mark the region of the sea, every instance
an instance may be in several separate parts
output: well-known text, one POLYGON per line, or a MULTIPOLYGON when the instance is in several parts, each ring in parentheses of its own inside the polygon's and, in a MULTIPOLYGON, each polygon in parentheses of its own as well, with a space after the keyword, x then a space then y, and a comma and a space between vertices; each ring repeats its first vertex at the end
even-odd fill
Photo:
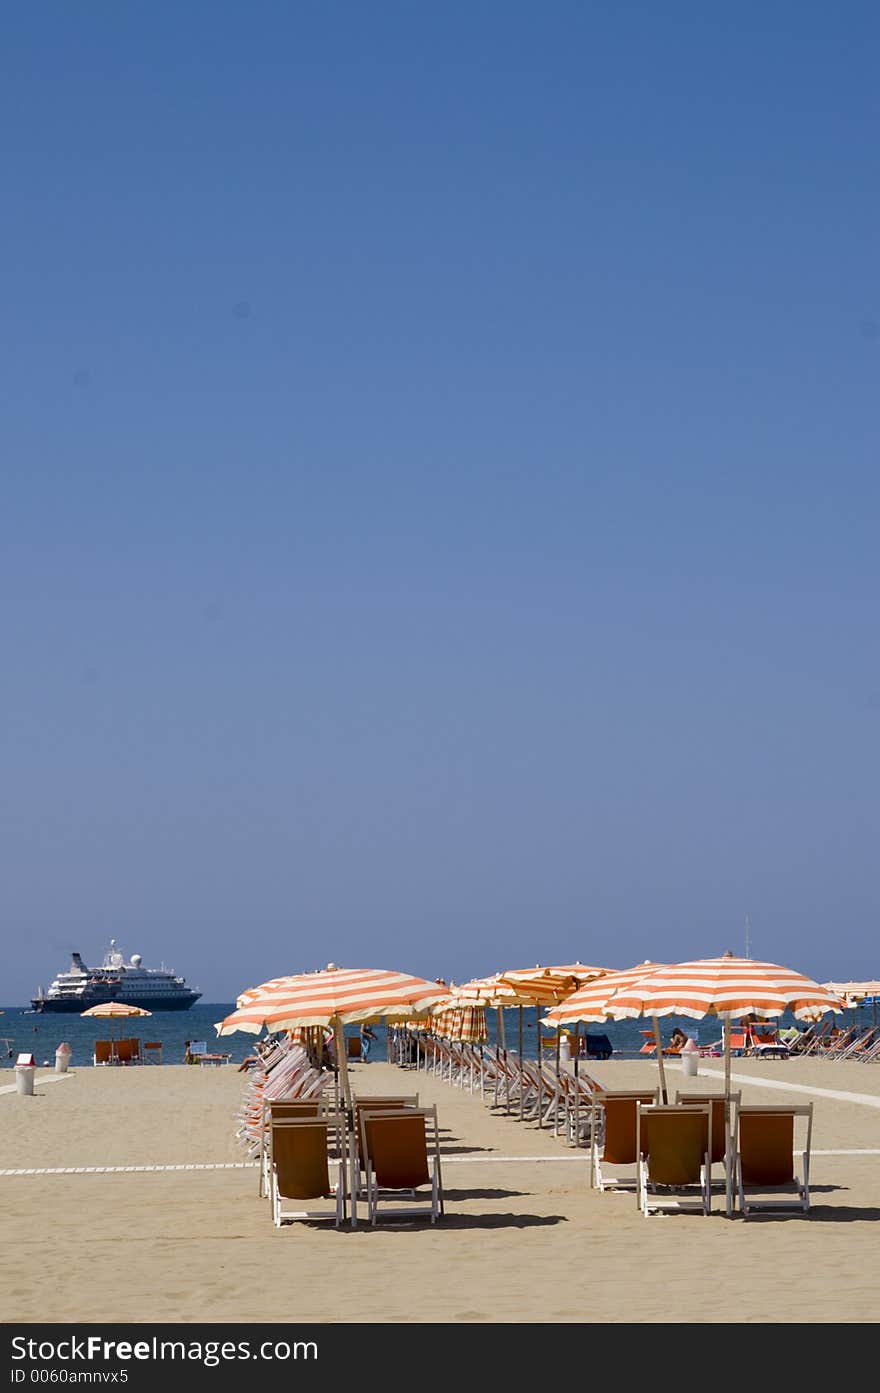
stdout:
MULTIPOLYGON (((95 1040, 121 1036, 162 1043, 162 1064, 184 1064, 187 1042, 204 1042, 208 1050, 230 1055, 230 1064, 238 1064, 253 1052, 254 1036, 241 1032, 219 1038, 215 1026, 234 1010, 234 1003, 198 1003, 186 1011, 155 1012, 148 1018, 109 1022, 67 1014, 45 1014, 18 1007, 0 1008, 0 1067, 13 1067, 18 1052, 32 1053, 38 1066, 54 1067, 56 1048, 64 1041, 71 1050, 70 1067, 91 1065, 95 1040)), ((615 1058, 637 1058, 651 1028, 650 1020, 639 1019, 586 1026, 588 1037, 607 1036, 615 1058)), ((661 1038, 665 1044, 678 1024, 703 1047, 721 1039, 722 1023, 715 1017, 697 1021, 671 1016, 660 1021, 661 1038)), ((523 1052, 527 1058, 536 1058, 539 1014, 535 1008, 523 1008, 523 1052)), ((519 1045, 518 1009, 509 1009, 504 1012, 507 1050, 516 1051, 519 1045)), ((372 1060, 386 1059, 386 1028, 380 1024, 374 1026, 378 1037, 371 1049, 372 1060)), ((488 1045, 496 1044, 496 1011, 487 1011, 488 1045)), ((860 1023, 858 1012, 847 1012, 845 1017, 837 1016, 838 1024, 860 1023)), ((788 1012, 776 1022, 781 1026, 799 1024, 788 1012)), ((358 1026, 347 1026, 346 1035, 357 1035, 358 1026)), ((863 1010, 864 1025, 870 1024, 870 1013, 863 1010)), ((542 1030, 546 1039, 551 1032, 542 1030)))

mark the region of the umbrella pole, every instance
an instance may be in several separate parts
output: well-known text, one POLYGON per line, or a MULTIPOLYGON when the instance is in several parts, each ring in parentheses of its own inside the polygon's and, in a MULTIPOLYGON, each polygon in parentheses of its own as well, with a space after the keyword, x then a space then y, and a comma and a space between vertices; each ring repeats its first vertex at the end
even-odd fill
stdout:
POLYGON ((727 1122, 725 1165, 725 1185, 726 1217, 732 1217, 733 1211, 732 1180, 733 1157, 732 1152, 732 1137, 730 1111, 731 1059, 731 1022, 729 1014, 724 1020, 724 1068, 725 1090, 725 1110, 727 1122))
POLYGON ((524 1092, 523 1069, 523 1007, 521 1004, 518 1009, 519 1014, 518 1027, 519 1064, 520 1082, 520 1120, 522 1121, 524 1117, 524 1092))
POLYGON ((578 1079, 579 1069, 579 1053, 580 1049, 579 1028, 580 1022, 576 1020, 575 1024, 573 1073, 575 1085, 575 1108, 574 1137, 573 1144, 578 1147, 580 1134, 579 1126, 580 1092, 578 1079))
POLYGON ((664 1105, 668 1103, 668 1094, 666 1082, 664 1062, 658 1017, 654 1014, 653 1018, 654 1033, 658 1060, 661 1091, 661 1098, 664 1105))
POLYGON ((343 1092, 343 1097, 346 1114, 345 1126, 349 1134, 349 1153, 351 1216, 351 1228, 357 1227, 357 1197, 358 1177, 356 1170, 354 1138, 351 1134, 353 1130, 353 1113, 346 1053, 346 1045, 343 1026, 340 1017, 336 1015, 333 1020, 337 1060, 343 1092))
POLYGON ((543 1049, 540 1012, 536 1010, 537 1052, 538 1075, 540 1081, 538 1099, 538 1127, 541 1128, 543 1124, 543 1049))

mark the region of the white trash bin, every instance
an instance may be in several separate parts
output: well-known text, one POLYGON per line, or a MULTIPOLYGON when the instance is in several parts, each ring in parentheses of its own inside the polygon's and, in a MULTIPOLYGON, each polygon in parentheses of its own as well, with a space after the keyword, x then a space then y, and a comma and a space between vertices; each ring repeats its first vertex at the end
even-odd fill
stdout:
POLYGON ((55 1070, 56 1074, 65 1074, 68 1070, 71 1053, 70 1047, 66 1042, 62 1042, 57 1048, 55 1054, 55 1070))
POLYGON ((698 1073, 698 1063, 699 1055, 698 1050, 692 1039, 688 1039, 681 1052, 681 1061, 683 1073, 689 1077, 695 1077, 698 1073))
POLYGON ((16 1065, 15 1069, 17 1094, 29 1096, 34 1096, 35 1065, 16 1065))

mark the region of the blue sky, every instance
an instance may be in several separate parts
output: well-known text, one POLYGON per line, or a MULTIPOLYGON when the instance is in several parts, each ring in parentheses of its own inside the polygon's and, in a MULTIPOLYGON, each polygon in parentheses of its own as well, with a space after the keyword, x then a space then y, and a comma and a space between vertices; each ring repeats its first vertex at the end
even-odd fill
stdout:
POLYGON ((4 192, 0 570, 3 664, 0 781, 4 1003, 21 1003, 78 949, 94 961, 112 934, 151 963, 165 957, 217 1000, 272 975, 324 965, 389 966, 446 978, 572 958, 615 967, 744 949, 748 913, 753 954, 826 978, 877 976, 878 596, 878 13, 866 5, 483 4, 24 6, 6 16, 0 108, 4 192))

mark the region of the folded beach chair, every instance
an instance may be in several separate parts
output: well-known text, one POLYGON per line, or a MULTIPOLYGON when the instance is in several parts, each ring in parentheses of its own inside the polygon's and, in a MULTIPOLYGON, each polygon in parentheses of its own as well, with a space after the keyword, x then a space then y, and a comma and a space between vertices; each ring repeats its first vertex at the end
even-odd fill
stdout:
POLYGON ((637 1196, 639 1207, 646 1217, 652 1212, 695 1210, 705 1215, 711 1211, 711 1163, 709 1145, 711 1105, 646 1105, 636 1102, 637 1196))
MULTIPOLYGON (((699 1106, 708 1105, 710 1109, 710 1168, 720 1163, 724 1165, 724 1184, 726 1189, 727 1165, 732 1163, 732 1150, 728 1151, 728 1140, 732 1112, 728 1105, 727 1096, 723 1093, 683 1093, 677 1090, 674 1103, 683 1106, 699 1106)), ((730 1093, 730 1103, 732 1108, 738 1107, 741 1100, 741 1090, 730 1093)), ((710 1173, 710 1186, 712 1182, 710 1173)))
POLYGON ((115 1042, 108 1040, 98 1040, 94 1042, 93 1061, 93 1065, 109 1065, 116 1062, 112 1048, 115 1042))
POLYGON ((412 1217, 429 1216, 432 1224, 444 1213, 436 1105, 430 1108, 376 1111, 363 1110, 360 1115, 369 1222, 374 1225, 383 1217, 412 1217), (407 1195, 412 1203, 401 1206, 400 1201, 407 1195), (430 1198, 420 1193, 430 1185, 430 1198))
POLYGON ((270 1187, 273 1221, 279 1227, 286 1221, 333 1219, 338 1229, 346 1218, 346 1132, 344 1121, 339 1118, 278 1118, 270 1127, 270 1187), (322 1209, 304 1209, 294 1202, 322 1200, 331 1200, 333 1204, 322 1209), (331 1181, 331 1153, 336 1179, 331 1181))
POLYGON ((260 1176, 259 1193, 261 1197, 269 1193, 270 1181, 270 1135, 273 1122, 293 1118, 309 1118, 330 1117, 330 1111, 319 1098, 311 1100, 301 1100, 283 1101, 265 1100, 263 1107, 263 1123, 260 1136, 259 1163, 260 1176))
POLYGON ((352 1101, 353 1125, 350 1143, 352 1151, 352 1172, 359 1195, 363 1187, 362 1182, 365 1167, 365 1139, 362 1120, 365 1112, 397 1112, 419 1109, 419 1094, 415 1093, 408 1095, 394 1095, 354 1096, 352 1101))
POLYGON ((609 1165, 633 1167, 636 1172, 638 1162, 637 1139, 637 1104, 647 1105, 659 1103, 659 1089, 641 1091, 609 1090, 596 1091, 592 1099, 591 1142, 591 1186, 603 1191, 608 1188, 635 1188, 638 1183, 637 1173, 622 1180, 611 1176, 602 1168, 609 1165))
POLYGON ((741 1214, 746 1218, 758 1210, 793 1209, 806 1213, 809 1209, 809 1173, 813 1104, 799 1106, 739 1106, 736 1113, 736 1191, 741 1214), (800 1141, 802 1177, 797 1175, 794 1162, 796 1122, 800 1122, 804 1138, 800 1141))

